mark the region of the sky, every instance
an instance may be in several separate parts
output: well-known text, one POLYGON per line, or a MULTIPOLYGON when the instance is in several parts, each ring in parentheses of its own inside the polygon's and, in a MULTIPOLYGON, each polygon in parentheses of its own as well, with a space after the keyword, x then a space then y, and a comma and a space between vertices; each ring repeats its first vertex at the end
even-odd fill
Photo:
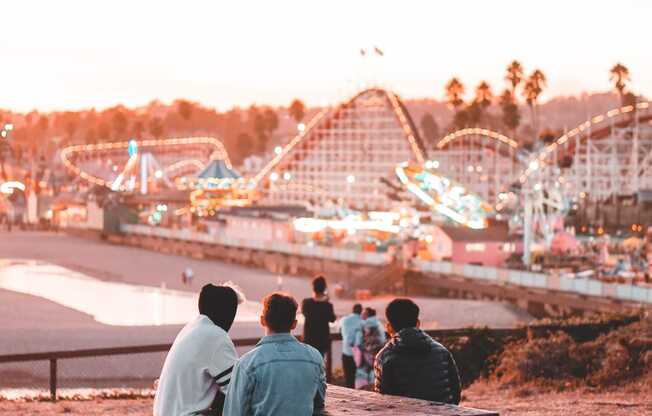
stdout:
POLYGON ((649 32, 652 1, 556 0, 539 1, 517 0, 383 1, 352 0, 308 1, 193 0, 175 1, 24 0, 2 2, 0 10, 0 107, 17 111, 75 110, 92 107, 100 109, 119 104, 141 106, 156 98, 166 103, 181 97, 220 109, 257 104, 287 105, 296 97, 311 105, 333 104, 351 95, 363 86, 375 83, 391 89, 405 98, 443 98, 444 85, 453 75, 462 79, 470 93, 481 80, 486 80, 497 90, 504 88, 504 69, 514 58, 522 62, 527 73, 539 67, 549 79, 543 100, 558 95, 574 95, 611 89, 608 71, 618 61, 630 68, 633 91, 652 97, 652 37, 649 32), (376 46, 384 52, 384 57, 361 57, 359 50, 376 46))

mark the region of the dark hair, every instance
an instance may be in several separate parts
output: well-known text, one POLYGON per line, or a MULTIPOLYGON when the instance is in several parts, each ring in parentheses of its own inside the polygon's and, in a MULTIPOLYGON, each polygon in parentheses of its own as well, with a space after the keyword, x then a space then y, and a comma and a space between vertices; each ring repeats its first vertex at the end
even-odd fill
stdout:
POLYGON ((218 286, 211 284, 206 284, 200 291, 198 305, 199 313, 208 317, 212 320, 214 324, 227 331, 231 328, 237 311, 238 303, 238 296, 233 288, 226 286, 218 286))
POLYGON ((313 291, 318 294, 323 294, 325 291, 327 286, 326 281, 326 280, 323 276, 319 275, 312 280, 312 283, 313 291))
POLYGON ((358 303, 353 305, 353 310, 352 308, 353 313, 357 314, 361 314, 363 309, 361 304, 358 303))
POLYGON ((419 308, 412 300, 405 298, 397 298, 389 303, 386 309, 386 318, 392 326, 397 332, 405 328, 409 328, 416 327, 419 315, 419 308))
POLYGON ((296 314, 298 305, 295 299, 290 295, 279 292, 275 292, 266 296, 263 300, 263 315, 269 329, 277 333, 290 332, 292 325, 296 319, 296 314))
POLYGON ((367 307, 366 309, 365 307, 365 311, 369 317, 377 316, 376 315, 376 311, 375 309, 371 307, 367 307))

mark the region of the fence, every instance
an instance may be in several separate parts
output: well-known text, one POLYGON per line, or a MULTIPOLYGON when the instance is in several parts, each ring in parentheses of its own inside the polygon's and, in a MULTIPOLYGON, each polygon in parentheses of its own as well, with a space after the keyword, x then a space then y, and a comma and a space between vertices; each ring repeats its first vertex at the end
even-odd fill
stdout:
POLYGON ((525 287, 575 293, 591 296, 617 299, 631 302, 652 304, 652 287, 639 286, 630 284, 608 283, 596 279, 558 276, 526 271, 503 269, 499 268, 446 262, 431 262, 419 260, 413 262, 416 269, 426 273, 430 272, 456 275, 471 279, 493 282, 497 284, 510 284, 525 287))
MULTIPOLYGON (((447 262, 438 262, 415 260, 412 265, 419 271, 458 275, 467 278, 495 282, 501 284, 506 283, 526 287, 582 294, 592 296, 610 298, 632 302, 652 304, 652 287, 646 287, 629 284, 607 283, 596 279, 556 276, 525 271, 447 262)), ((308 257, 314 257, 375 266, 385 265, 391 263, 391 256, 385 253, 375 253, 344 249, 302 245, 278 241, 261 241, 229 238, 222 235, 197 232, 186 229, 178 230, 142 225, 123 224, 121 228, 122 232, 183 241, 191 241, 289 254, 308 257)))
POLYGON ((301 256, 322 258, 346 262, 358 263, 370 265, 379 265, 388 264, 391 260, 391 256, 386 253, 363 252, 355 250, 303 245, 280 241, 269 241, 232 238, 227 236, 194 231, 187 229, 171 229, 132 224, 121 224, 121 230, 126 233, 137 234, 154 237, 196 242, 242 248, 282 253, 301 256))
MULTIPOLYGON (((568 325, 536 325, 517 328, 494 329, 480 328, 446 329, 425 331, 432 337, 438 339, 468 337, 481 334, 496 338, 522 338, 532 334, 540 335, 553 331, 563 331, 574 337, 581 339, 590 338, 597 334, 637 321, 640 317, 633 316, 599 323, 568 325)), ((59 360, 89 357, 107 357, 112 356, 167 352, 172 344, 152 344, 135 346, 56 351, 20 354, 0 355, 0 364, 9 363, 44 361, 49 362, 49 388, 51 400, 56 402, 57 398, 58 371, 57 366, 59 360)), ((232 340, 236 347, 249 347, 257 344, 260 338, 244 338, 232 340)), ((333 360, 331 347, 327 354, 326 365, 327 379, 332 381, 332 364, 333 360)), ((331 342, 342 341, 342 336, 334 332, 331 336, 331 342)))

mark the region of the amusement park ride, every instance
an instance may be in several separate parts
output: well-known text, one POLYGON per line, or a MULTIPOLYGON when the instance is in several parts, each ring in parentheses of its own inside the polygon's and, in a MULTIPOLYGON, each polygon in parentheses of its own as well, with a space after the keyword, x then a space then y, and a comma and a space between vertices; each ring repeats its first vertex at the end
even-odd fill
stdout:
POLYGON ((647 102, 623 107, 594 117, 538 150, 526 151, 514 140, 502 134, 481 128, 461 129, 442 138, 431 151, 427 151, 405 107, 396 94, 379 88, 366 89, 336 107, 323 109, 266 165, 252 178, 243 178, 234 171, 222 144, 215 138, 193 138, 110 143, 66 147, 61 153, 62 161, 69 171, 86 181, 118 191, 153 192, 158 186, 191 189, 190 203, 195 213, 206 215, 228 206, 245 206, 254 203, 307 205, 313 207, 337 205, 363 212, 389 211, 407 204, 420 205, 463 226, 477 229, 486 227, 490 218, 506 220, 524 234, 526 263, 533 243, 549 244, 555 233, 563 227, 563 218, 580 200, 596 202, 652 189, 652 110, 647 102), (394 178, 399 179, 399 198, 387 191, 394 178))

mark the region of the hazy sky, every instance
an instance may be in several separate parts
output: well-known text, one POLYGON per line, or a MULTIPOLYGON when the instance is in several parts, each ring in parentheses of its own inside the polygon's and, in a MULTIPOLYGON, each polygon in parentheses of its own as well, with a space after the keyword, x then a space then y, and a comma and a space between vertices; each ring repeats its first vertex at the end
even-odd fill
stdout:
POLYGON ((375 78, 405 97, 442 97, 444 83, 455 74, 471 89, 484 78, 497 90, 504 87, 504 68, 513 58, 521 61, 528 72, 539 67, 549 77, 549 87, 543 96, 609 90, 608 69, 618 60, 630 68, 634 90, 652 97, 652 1, 554 0, 360 1, 291 1, 277 0, 255 1, 163 1, 23 0, 2 2, 0 29, 0 108, 19 110, 77 109, 91 106, 102 108, 120 103, 131 106, 142 105, 156 98, 167 101, 182 97, 220 108, 257 103, 287 104, 297 96, 312 105, 336 101, 353 92, 359 82, 375 78), (358 52, 359 48, 377 45, 385 51, 385 58, 363 61, 358 52))

